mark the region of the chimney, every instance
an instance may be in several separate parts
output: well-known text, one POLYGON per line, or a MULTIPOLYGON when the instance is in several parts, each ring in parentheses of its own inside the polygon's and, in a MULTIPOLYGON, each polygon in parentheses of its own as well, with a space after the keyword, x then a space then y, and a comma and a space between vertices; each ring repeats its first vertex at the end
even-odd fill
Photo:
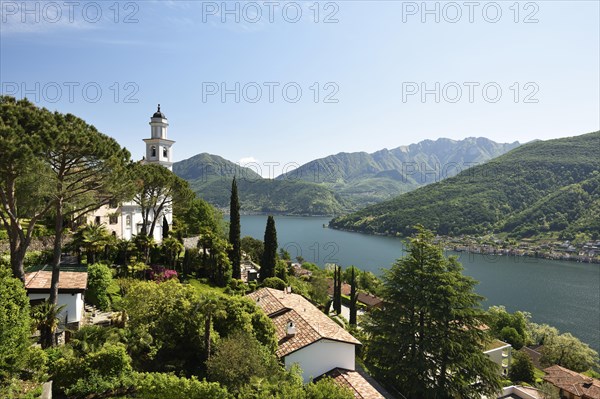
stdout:
POLYGON ((297 331, 296 327, 294 322, 290 319, 287 323, 286 333, 286 337, 290 338, 296 335, 297 331))

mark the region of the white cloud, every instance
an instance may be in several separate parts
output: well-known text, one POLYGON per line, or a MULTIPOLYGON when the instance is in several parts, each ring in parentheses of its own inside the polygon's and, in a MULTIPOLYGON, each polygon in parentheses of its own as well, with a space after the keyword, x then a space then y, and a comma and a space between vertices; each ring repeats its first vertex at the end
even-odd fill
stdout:
POLYGON ((249 157, 245 157, 238 160, 238 164, 242 165, 240 166, 245 166, 246 164, 253 163, 259 163, 259 161, 255 158, 251 156, 249 157))

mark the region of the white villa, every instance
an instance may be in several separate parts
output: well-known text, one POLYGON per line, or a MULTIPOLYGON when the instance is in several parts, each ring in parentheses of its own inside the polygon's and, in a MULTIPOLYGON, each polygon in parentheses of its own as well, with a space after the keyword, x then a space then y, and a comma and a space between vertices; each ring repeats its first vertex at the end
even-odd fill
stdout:
POLYGON ((332 320, 301 295, 291 293, 291 289, 284 291, 268 288, 262 288, 246 296, 252 300, 266 313, 276 326, 278 342, 277 356, 282 360, 287 369, 294 364, 298 364, 302 370, 304 382, 328 376, 332 378, 336 383, 349 388, 357 399, 384 399, 383 395, 376 389, 355 368, 355 347, 362 344, 343 328, 332 320))
POLYGON ((491 360, 500 366, 501 372, 503 376, 507 377, 512 359, 512 346, 507 343, 497 339, 488 344, 484 352, 491 360))
MULTIPOLYGON (((103 207, 88 216, 87 223, 105 224, 109 232, 122 239, 130 240, 134 236, 138 234, 142 231, 142 215, 140 207, 135 202, 131 201, 120 204, 112 204, 103 207)), ((151 134, 150 138, 143 139, 146 146, 146 155, 142 161, 146 163, 155 163, 172 170, 172 150, 171 148, 175 141, 169 140, 167 135, 168 121, 165 115, 161 112, 159 103, 158 109, 153 115, 149 123, 151 127, 151 134)), ((162 240, 164 218, 171 227, 173 220, 172 209, 168 208, 158 216, 153 235, 154 241, 160 243, 162 240)), ((154 219, 154 215, 150 214, 150 221, 154 219)))

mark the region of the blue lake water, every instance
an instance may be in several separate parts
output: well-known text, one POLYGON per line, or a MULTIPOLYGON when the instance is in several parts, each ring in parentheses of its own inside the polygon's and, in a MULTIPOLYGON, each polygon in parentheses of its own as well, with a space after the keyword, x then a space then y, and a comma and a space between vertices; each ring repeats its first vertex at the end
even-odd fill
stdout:
MULTIPOLYGON (((569 332, 586 342, 597 352, 600 348, 600 265, 510 256, 495 256, 461 253, 457 253, 466 273, 480 282, 476 288, 477 292, 487 298, 483 306, 504 305, 509 311, 522 310, 532 313, 532 321, 540 323, 547 323, 558 328, 562 332, 569 332)), ((353 265, 380 275, 382 268, 389 268, 403 253, 403 242, 398 238, 366 235, 323 228, 328 222, 328 218, 310 217, 275 216, 279 247, 286 249, 294 259, 299 254, 306 260, 322 266, 326 263, 336 263, 345 266, 353 265)), ((263 240, 267 216, 241 216, 241 236, 250 236, 263 240)))

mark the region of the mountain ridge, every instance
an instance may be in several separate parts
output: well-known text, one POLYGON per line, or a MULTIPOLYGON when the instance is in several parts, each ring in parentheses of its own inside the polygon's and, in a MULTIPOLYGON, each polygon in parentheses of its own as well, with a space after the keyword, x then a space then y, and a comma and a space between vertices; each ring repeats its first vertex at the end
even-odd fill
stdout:
POLYGON ((582 232, 588 234, 600 230, 600 224, 590 213, 600 217, 600 131, 587 134, 551 140, 530 142, 483 164, 475 166, 457 175, 348 215, 335 218, 329 224, 334 228, 378 234, 409 235, 414 224, 422 224, 442 235, 473 234, 484 234, 490 232, 502 232, 517 237, 528 237, 544 234, 557 234, 561 232, 569 236, 582 232))
POLYGON ((363 152, 342 152, 311 161, 294 170, 271 179, 265 179, 253 170, 214 154, 201 153, 173 165, 174 173, 189 181, 192 188, 207 201, 222 209, 227 209, 229 202, 229 189, 234 175, 238 180, 242 210, 247 213, 282 213, 304 215, 337 215, 358 209, 456 174, 464 168, 487 161, 520 145, 519 143, 497 143, 483 137, 472 137, 461 140, 444 139, 430 140, 391 149, 382 149, 371 153, 363 152))

